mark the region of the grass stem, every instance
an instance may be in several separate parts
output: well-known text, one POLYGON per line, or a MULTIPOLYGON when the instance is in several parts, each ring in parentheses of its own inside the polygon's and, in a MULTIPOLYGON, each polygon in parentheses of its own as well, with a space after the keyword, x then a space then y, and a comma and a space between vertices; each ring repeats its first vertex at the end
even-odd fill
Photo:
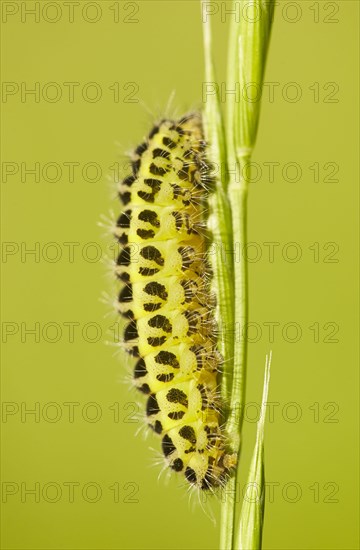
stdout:
MULTIPOLYGON (((224 401, 229 404, 229 411, 226 416, 226 428, 233 452, 240 458, 241 436, 245 396, 247 352, 248 296, 248 274, 245 250, 247 239, 247 203, 249 175, 248 171, 251 154, 255 143, 259 119, 262 86, 274 8, 275 0, 233 0, 233 8, 229 38, 227 86, 228 95, 226 108, 227 116, 225 134, 211 54, 211 31, 209 19, 203 10, 205 61, 205 71, 206 81, 214 84, 215 93, 208 97, 204 108, 205 136, 209 146, 209 159, 221 170, 217 177, 215 192, 209 201, 213 216, 209 224, 215 245, 214 264, 214 278, 218 296, 217 316, 222 330, 220 346, 225 362, 221 391, 224 401), (221 254, 225 244, 225 251, 232 251, 233 260, 228 261, 229 253, 221 254), (255 96, 248 97, 248 91, 255 89, 255 96), (240 11, 240 18, 234 15, 240 11), (239 99, 236 91, 239 87, 239 99)), ((224 491, 221 512, 220 550, 233 550, 235 546, 237 468, 236 475, 231 477, 224 491)), ((201 9, 207 3, 201 1, 201 9)))

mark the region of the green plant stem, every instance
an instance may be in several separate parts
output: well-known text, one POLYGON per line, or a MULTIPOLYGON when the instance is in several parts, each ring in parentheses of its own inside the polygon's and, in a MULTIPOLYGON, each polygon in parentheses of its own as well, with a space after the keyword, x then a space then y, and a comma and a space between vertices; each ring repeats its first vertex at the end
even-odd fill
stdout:
POLYGON ((230 406, 231 410, 227 422, 227 430, 234 440, 234 446, 237 450, 240 445, 240 435, 242 426, 243 412, 245 393, 246 371, 247 347, 246 329, 248 317, 248 278, 246 256, 243 252, 247 239, 247 205, 248 187, 246 179, 242 175, 245 167, 249 161, 249 157, 241 157, 237 165, 240 176, 240 181, 236 181, 236 177, 230 180, 228 191, 231 206, 233 214, 232 221, 234 245, 236 252, 234 256, 235 260, 234 278, 235 298, 235 325, 234 362, 232 388, 230 406))
POLYGON ((234 534, 235 506, 236 500, 236 492, 237 476, 233 475, 228 481, 224 491, 221 509, 220 541, 220 550, 232 550, 233 546, 234 534))
MULTIPOLYGON (((218 179, 212 207, 217 219, 211 226, 215 244, 221 244, 224 237, 227 245, 232 243, 233 255, 232 269, 227 269, 222 262, 222 258, 217 249, 214 257, 215 277, 218 289, 219 303, 217 307, 218 318, 222 319, 225 325, 227 337, 232 332, 229 345, 221 343, 221 350, 225 359, 225 365, 221 388, 221 393, 228 406, 225 428, 229 438, 230 449, 240 458, 241 436, 245 395, 247 351, 248 289, 247 261, 243 252, 247 241, 247 211, 248 177, 246 170, 255 142, 259 119, 261 94, 255 99, 244 96, 244 92, 255 85, 257 91, 261 90, 274 8, 274 0, 252 0, 251 4, 243 0, 233 0, 233 8, 239 7, 243 15, 246 2, 247 17, 231 17, 227 73, 227 89, 230 94, 227 98, 226 143, 224 137, 218 91, 207 99, 205 107, 205 134, 210 146, 211 159, 227 169, 227 176, 218 179), (228 215, 227 200, 229 200, 231 211, 228 215), (235 100, 237 88, 240 93, 239 98, 235 100)), ((236 491, 239 466, 229 480, 222 498, 220 544, 221 550, 233 550, 235 546, 236 491)), ((214 83, 214 71, 211 56, 211 28, 207 17, 204 21, 204 34, 206 81, 214 83)))
MULTIPOLYGON (((246 96, 244 92, 255 85, 258 92, 262 88, 266 57, 274 11, 274 0, 254 0, 250 3, 245 0, 233 0, 233 8, 240 5, 240 13, 244 14, 245 2, 248 17, 232 18, 230 27, 227 74, 227 90, 232 93, 227 98, 226 143, 228 158, 229 181, 228 193, 232 214, 233 241, 235 249, 240 252, 239 257, 234 256, 234 282, 235 306, 234 327, 235 335, 233 372, 229 414, 226 425, 226 430, 232 443, 233 450, 240 459, 241 435, 243 419, 247 362, 248 283, 247 264, 244 252, 247 241, 247 201, 249 176, 246 172, 255 143, 260 113, 260 96, 255 100, 246 96), (235 100, 234 94, 237 85, 239 90, 239 99, 235 100)), ((232 493, 227 495, 222 505, 221 550, 233 550, 235 543, 234 537, 236 516, 236 490, 239 467, 227 488, 232 493)))
MULTIPOLYGON (((232 218, 233 236, 234 245, 241 254, 233 256, 240 261, 235 262, 234 277, 235 307, 234 329, 235 333, 234 352, 234 362, 231 395, 230 400, 230 410, 226 425, 226 430, 230 438, 232 450, 239 457, 240 453, 242 424, 245 394, 247 347, 246 329, 248 316, 248 279, 246 258, 242 251, 247 239, 247 197, 248 193, 247 182, 243 177, 238 178, 235 176, 243 173, 243 168, 249 160, 248 156, 239 159, 235 173, 231 175, 228 189, 228 193, 233 214, 232 218)), ((231 550, 234 546, 234 535, 236 515, 236 493, 238 474, 238 467, 234 476, 230 479, 226 488, 226 492, 221 511, 221 523, 220 546, 221 550, 231 550)))
MULTIPOLYGON (((233 362, 232 381, 229 408, 229 414, 226 424, 226 430, 232 443, 232 449, 237 455, 239 460, 241 427, 242 421, 239 417, 243 408, 243 404, 245 388, 246 356, 246 340, 240 341, 242 327, 247 318, 247 269, 244 256, 240 253, 239 262, 234 261, 234 325, 231 327, 234 332, 233 362)), ((236 105, 235 100, 228 98, 227 107, 226 129, 229 177, 228 193, 232 214, 232 229, 234 260, 236 256, 236 247, 242 242, 246 242, 246 235, 247 185, 246 181, 237 181, 242 173, 241 163, 237 161, 235 139, 239 122, 236 111, 236 105)), ((222 502, 221 515, 220 550, 233 550, 235 541, 236 503, 236 494, 238 475, 238 466, 235 474, 229 479, 222 502)), ((229 90, 234 90, 238 78, 237 73, 239 51, 237 46, 239 29, 234 17, 232 19, 230 29, 229 41, 227 75, 227 86, 229 90)))

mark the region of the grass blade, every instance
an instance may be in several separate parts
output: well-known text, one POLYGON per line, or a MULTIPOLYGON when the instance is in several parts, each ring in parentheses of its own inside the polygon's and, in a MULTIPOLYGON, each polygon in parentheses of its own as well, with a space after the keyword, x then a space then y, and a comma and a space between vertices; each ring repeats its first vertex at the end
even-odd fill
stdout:
MULTIPOLYGON (((232 229, 230 205, 226 194, 227 178, 227 162, 224 129, 217 86, 215 86, 215 93, 208 96, 206 102, 204 112, 204 132, 207 143, 207 157, 214 168, 213 173, 215 181, 215 191, 209 195, 209 206, 211 214, 207 223, 212 234, 212 246, 210 252, 210 257, 213 266, 215 291, 218 298, 217 305, 217 319, 220 333, 219 348, 224 358, 224 364, 221 388, 224 403, 229 402, 232 383, 233 334, 231 330, 234 322, 233 268, 232 257, 229 252, 232 248, 232 229)), ((216 85, 216 81, 211 52, 211 30, 209 18, 203 19, 204 50, 205 54, 205 76, 206 82, 216 85)))
POLYGON ((241 21, 238 39, 239 70, 238 74, 240 86, 240 100, 238 104, 238 113, 237 117, 240 122, 237 127, 236 144, 238 156, 251 154, 256 138, 259 120, 262 90, 265 67, 274 13, 275 0, 254 0, 250 2, 241 0, 241 13, 246 14, 241 21))
POLYGON ((264 511, 265 497, 264 455, 264 433, 266 410, 266 404, 268 397, 271 361, 272 356, 270 351, 270 355, 266 357, 264 383, 262 401, 261 413, 257 428, 256 442, 251 463, 246 487, 247 487, 242 506, 238 535, 236 546, 236 550, 261 550, 264 511))

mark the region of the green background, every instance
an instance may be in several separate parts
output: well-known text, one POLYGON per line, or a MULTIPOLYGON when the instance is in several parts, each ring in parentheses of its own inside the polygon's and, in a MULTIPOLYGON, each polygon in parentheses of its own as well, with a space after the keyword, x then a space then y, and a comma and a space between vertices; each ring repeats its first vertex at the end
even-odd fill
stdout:
MULTIPOLYGON (((122 154, 137 144, 166 105, 174 89, 177 113, 202 105, 203 74, 201 22, 198 2, 98 2, 96 7, 80 1, 71 24, 65 2, 40 2, 39 21, 24 12, 35 2, 2 2, 2 80, 15 93, 3 96, 2 269, 2 394, 4 414, 2 421, 2 546, 9 549, 153 549, 158 548, 199 549, 218 548, 219 522, 214 527, 194 497, 190 499, 180 477, 158 479, 159 440, 134 435, 142 424, 143 404, 128 382, 131 365, 113 344, 118 321, 110 303, 116 291, 109 258, 114 257, 113 241, 96 223, 111 210, 119 212, 111 166, 126 162, 122 154), (38 81, 41 96, 21 95, 21 83, 32 89, 38 81), (40 178, 23 172, 39 162, 40 178), (91 103, 95 88, 85 84, 95 82, 103 97, 91 103), (69 101, 67 82, 76 82, 73 102, 69 101), (45 85, 56 82, 60 100, 51 102, 57 89, 45 85), (75 162, 73 182, 68 173, 68 162, 75 162), (99 301, 104 291, 111 297, 108 305, 99 301), (38 496, 25 493, 37 484, 38 496), (74 482, 74 499, 69 498, 70 482, 74 482), (69 323, 74 323, 74 338, 69 337, 69 323), (37 324, 38 335, 25 333, 37 324), (98 176, 88 163, 98 163, 98 176), (24 413, 37 407, 37 415, 24 413), (73 259, 68 253, 73 242, 73 259), (118 7, 119 22, 114 21, 118 7)), ((267 492, 264 538, 264 549, 358 549, 357 438, 357 255, 358 135, 357 131, 358 61, 357 46, 358 2, 342 0, 337 2, 278 3, 265 81, 274 83, 274 99, 265 93, 254 161, 261 170, 259 180, 252 183, 249 198, 250 316, 249 368, 240 493, 244 484, 255 435, 256 404, 260 401, 265 354, 273 350, 270 396, 274 413, 266 425, 266 477, 274 492, 267 492), (276 163, 273 182, 269 176, 269 163, 276 163), (269 323, 276 323, 273 339, 269 337, 269 323), (268 243, 276 243, 272 262, 268 243)), ((222 12, 225 2, 212 3, 215 57, 219 82, 224 82, 229 17, 222 12)), ((209 506, 217 518, 219 506, 216 501, 209 506)))

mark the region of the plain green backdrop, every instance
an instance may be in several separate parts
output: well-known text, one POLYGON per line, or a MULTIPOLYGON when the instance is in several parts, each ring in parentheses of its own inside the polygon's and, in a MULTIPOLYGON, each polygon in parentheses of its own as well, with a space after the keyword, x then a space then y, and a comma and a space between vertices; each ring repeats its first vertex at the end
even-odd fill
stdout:
MULTIPOLYGON (((159 440, 141 430, 143 405, 129 382, 131 364, 114 345, 119 323, 111 304, 116 292, 110 261, 116 252, 110 235, 96 222, 119 212, 113 175, 125 162, 124 153, 140 142, 175 90, 172 106, 180 113, 203 104, 203 60, 200 7, 197 1, 170 2, 149 0, 132 2, 2 2, 2 240, 2 400, 2 548, 7 549, 217 549, 220 523, 214 526, 178 477, 158 479, 159 440)), ((276 9, 249 202, 250 331, 248 389, 239 495, 243 491, 253 443, 266 352, 274 350, 266 432, 266 501, 264 549, 358 549, 358 423, 357 318, 358 106, 358 2, 343 0, 335 2, 280 1, 276 9)), ((224 87, 228 25, 225 2, 210 2, 218 78, 225 101, 224 87)), ((218 518, 218 502, 209 505, 218 518)))

